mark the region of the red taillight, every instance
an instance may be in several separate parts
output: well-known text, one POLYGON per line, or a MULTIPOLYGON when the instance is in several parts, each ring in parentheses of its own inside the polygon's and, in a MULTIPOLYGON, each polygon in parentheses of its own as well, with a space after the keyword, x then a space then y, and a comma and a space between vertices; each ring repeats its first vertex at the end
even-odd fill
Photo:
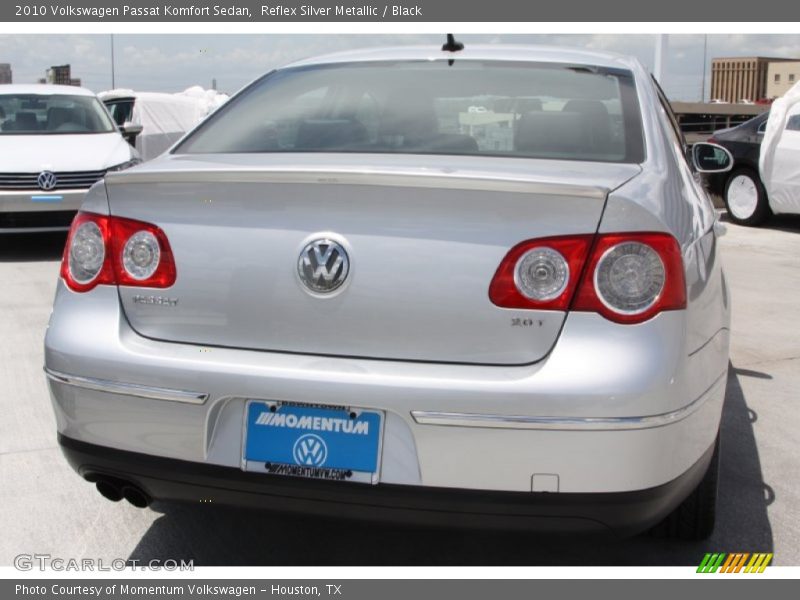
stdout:
MULTIPOLYGON (((164 232, 157 226, 134 220, 111 217, 111 224, 114 266, 118 285, 139 287, 166 288, 172 286, 176 279, 176 273, 175 264, 170 245, 164 232), (140 246, 147 249, 146 241, 150 241, 156 251, 152 268, 137 272, 137 268, 130 256, 135 256, 136 247, 131 252, 131 245, 135 246, 138 237, 140 246)), ((145 252, 144 261, 148 258, 145 252)))
POLYGON ((492 303, 505 308, 550 310, 570 310, 596 312, 615 322, 629 324, 644 322, 662 311, 686 308, 686 296, 682 256, 677 242, 671 235, 655 232, 636 232, 594 235, 579 235, 526 241, 512 248, 501 263, 490 286, 489 295, 492 303), (539 288, 546 290, 555 289, 558 293, 554 298, 542 293, 543 300, 535 297, 539 288), (533 256, 530 266, 524 262, 526 256, 533 256))
POLYGON ((176 277, 175 263, 167 237, 159 227, 148 223, 119 217, 80 212, 73 221, 67 240, 61 267, 61 275, 68 287, 76 292, 86 292, 101 284, 156 288, 167 288, 174 284, 176 277))
MULTIPOLYGON (((510 250, 501 263, 490 286, 489 297, 494 304, 507 308, 564 310, 568 308, 589 250, 593 236, 589 234, 538 239, 522 242, 510 250), (521 285, 520 271, 526 266, 520 263, 528 255, 538 250, 551 251, 559 254, 567 268, 560 272, 566 274, 566 280, 556 296, 542 294, 540 300, 521 285)), ((548 262, 557 265, 559 258, 555 255, 550 255, 557 260, 547 261, 547 255, 542 255, 542 278, 548 275, 548 262)), ((535 275, 536 264, 531 266, 535 275)))
POLYGON ((110 241, 111 236, 108 216, 79 212, 73 221, 67 238, 61 265, 61 276, 69 288, 78 292, 86 292, 101 284, 114 284, 115 278, 112 263, 109 259, 110 241))
POLYGON ((683 263, 680 248, 675 238, 668 234, 655 232, 605 234, 598 236, 571 310, 598 312, 611 321, 630 324, 644 322, 662 311, 682 309, 686 307, 686 295, 683 263))

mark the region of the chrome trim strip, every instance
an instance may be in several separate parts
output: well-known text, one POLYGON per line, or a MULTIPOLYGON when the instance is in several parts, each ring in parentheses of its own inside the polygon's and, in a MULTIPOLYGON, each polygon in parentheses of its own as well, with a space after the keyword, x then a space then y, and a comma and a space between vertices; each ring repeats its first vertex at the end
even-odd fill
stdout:
POLYGON ((52 380, 67 385, 98 391, 125 395, 148 399, 195 404, 202 404, 208 399, 209 395, 205 393, 145 386, 137 384, 123 383, 100 379, 70 375, 51 370, 45 366, 44 370, 47 377, 52 380))
POLYGON ((722 374, 708 390, 691 403, 675 411, 654 415, 635 417, 545 417, 514 415, 442 412, 412 410, 411 415, 418 424, 467 427, 540 430, 604 431, 637 430, 661 427, 675 423, 688 417, 702 406, 712 391, 724 380, 725 374, 722 374))

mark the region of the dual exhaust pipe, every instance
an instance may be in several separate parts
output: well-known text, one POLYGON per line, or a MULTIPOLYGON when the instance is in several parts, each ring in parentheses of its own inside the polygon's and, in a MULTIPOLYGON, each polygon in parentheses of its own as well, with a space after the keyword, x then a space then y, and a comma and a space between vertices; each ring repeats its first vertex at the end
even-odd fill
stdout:
POLYGON ((138 508, 146 508, 152 501, 149 495, 137 485, 127 481, 109 477, 102 476, 95 479, 95 485, 98 492, 107 499, 113 502, 118 502, 124 498, 132 505, 138 508))

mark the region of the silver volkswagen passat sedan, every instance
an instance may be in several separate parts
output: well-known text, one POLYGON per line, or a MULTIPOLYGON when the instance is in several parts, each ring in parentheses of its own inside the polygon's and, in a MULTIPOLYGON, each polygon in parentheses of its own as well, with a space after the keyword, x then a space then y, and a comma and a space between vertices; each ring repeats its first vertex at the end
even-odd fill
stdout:
POLYGON ((729 298, 718 252, 714 211, 696 175, 730 168, 730 154, 708 143, 687 148, 664 94, 638 61, 614 55, 554 48, 491 46, 462 49, 407 48, 353 52, 304 61, 273 71, 251 84, 159 159, 124 172, 111 174, 93 187, 71 227, 46 340, 46 368, 62 449, 73 468, 108 498, 145 506, 153 500, 207 502, 350 517, 539 530, 608 531, 628 536, 654 527, 681 538, 707 537, 714 525, 720 420, 728 368, 729 298))

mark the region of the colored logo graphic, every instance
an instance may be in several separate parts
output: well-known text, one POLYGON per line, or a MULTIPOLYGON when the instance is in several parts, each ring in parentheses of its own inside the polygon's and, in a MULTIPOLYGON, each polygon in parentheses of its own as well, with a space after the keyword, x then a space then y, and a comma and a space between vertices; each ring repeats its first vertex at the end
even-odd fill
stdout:
POLYGON ((698 573, 763 573, 773 558, 773 553, 706 553, 697 570, 698 573))
POLYGON ((306 434, 299 437, 295 443, 293 449, 293 456, 297 465, 319 467, 323 465, 327 457, 328 452, 327 447, 323 439, 316 435, 312 434, 306 434))

